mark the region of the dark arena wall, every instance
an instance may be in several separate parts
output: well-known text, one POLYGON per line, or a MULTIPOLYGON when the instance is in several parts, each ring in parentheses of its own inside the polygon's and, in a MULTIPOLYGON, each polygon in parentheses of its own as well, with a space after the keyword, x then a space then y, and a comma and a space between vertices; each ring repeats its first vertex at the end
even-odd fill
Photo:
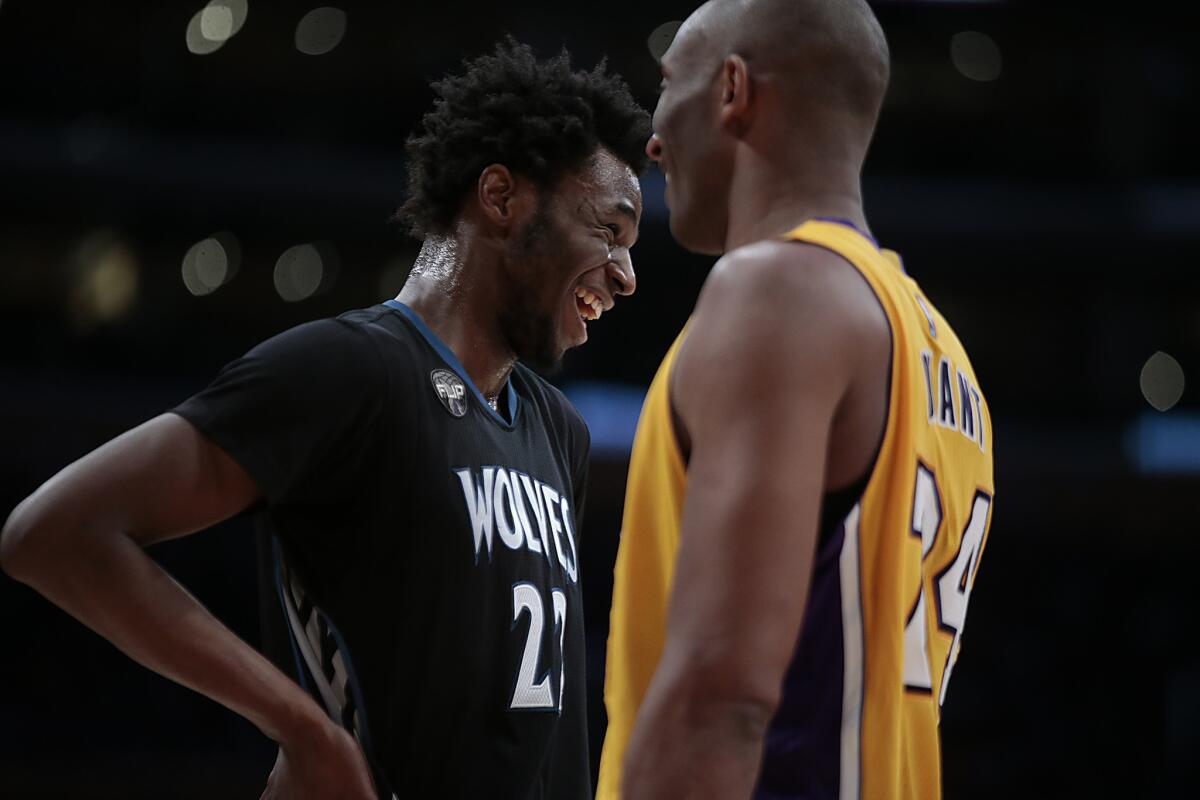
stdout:
MULTIPOLYGON (((892 82, 865 173, 864 202, 876 239, 897 252, 964 341, 993 414, 997 491, 993 527, 941 726, 946 798, 1181 796, 1200 779, 1200 639, 1195 635, 1200 469, 1200 269, 1200 131, 1192 104, 1200 89, 1200 61, 1188 27, 1165 12, 1135 16, 1119 5, 1028 2, 894 2, 873 3, 891 44, 892 82)), ((0 510, 5 514, 65 464, 202 389, 222 365, 282 329, 395 297, 418 250, 390 218, 405 194, 404 139, 433 101, 428 83, 510 32, 546 56, 566 46, 580 67, 606 57, 648 109, 655 105, 659 74, 646 40, 662 23, 684 18, 694 7, 685 2, 525 3, 338 3, 335 7, 257 0, 93 3, 0 0, 0 510)), ((0 798, 257 798, 275 759, 275 746, 240 717, 141 668, 25 586, 0 575, 0 798)), ((602 686, 609 603, 630 444, 642 397, 662 356, 688 315, 713 259, 686 253, 669 237, 661 174, 653 167, 642 181, 646 211, 633 257, 639 287, 550 378, 575 402, 593 430, 590 488, 579 554, 587 624, 589 711, 594 771, 604 730, 602 686)), ((150 552, 238 634, 288 663, 276 596, 262 581, 253 519, 243 515, 202 534, 152 547, 150 552)))

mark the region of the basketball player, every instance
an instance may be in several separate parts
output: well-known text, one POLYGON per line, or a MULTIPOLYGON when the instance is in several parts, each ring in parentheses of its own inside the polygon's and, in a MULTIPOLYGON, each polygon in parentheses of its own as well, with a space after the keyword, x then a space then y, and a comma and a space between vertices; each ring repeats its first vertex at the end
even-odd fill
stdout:
POLYGON ((229 364, 206 390, 65 468, 16 509, 2 533, 3 566, 147 666, 228 706, 280 743, 265 798, 587 798, 591 796, 585 721, 584 638, 577 555, 589 439, 582 420, 561 394, 516 359, 547 365, 587 339, 587 325, 636 288, 630 256, 642 207, 636 173, 645 167, 649 120, 621 79, 604 71, 572 72, 567 53, 543 62, 512 39, 433 86, 439 99, 409 143, 411 194, 402 212, 424 244, 399 299, 286 331, 229 364), (280 588, 307 694, 208 613, 143 552, 145 545, 197 531, 251 507, 264 511, 281 545, 280 588))
POLYGON ((666 357, 646 399, 633 452, 611 618, 606 684, 609 724, 600 773, 600 798, 937 798, 940 794, 938 718, 960 644, 969 597, 988 530, 993 495, 992 434, 988 409, 962 344, 893 253, 879 248, 869 231, 861 203, 860 172, 885 91, 890 63, 883 33, 864 0, 714 0, 687 19, 662 61, 663 86, 648 151, 666 174, 671 231, 691 251, 721 255, 703 290, 692 318, 666 357))

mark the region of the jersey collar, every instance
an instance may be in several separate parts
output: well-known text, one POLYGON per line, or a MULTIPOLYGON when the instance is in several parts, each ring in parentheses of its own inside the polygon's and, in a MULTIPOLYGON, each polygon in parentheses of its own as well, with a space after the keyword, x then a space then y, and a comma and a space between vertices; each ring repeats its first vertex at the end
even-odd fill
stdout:
POLYGON ((852 229, 865 239, 902 273, 907 274, 902 257, 895 251, 881 247, 876 239, 871 234, 864 230, 848 219, 836 217, 813 217, 812 221, 828 222, 844 226, 852 229))
POLYGON ((384 305, 398 311, 410 320, 420 333, 452 370, 456 373, 475 396, 481 408, 496 421, 506 427, 511 428, 515 426, 518 412, 518 396, 513 386, 511 375, 506 382, 507 410, 511 418, 506 419, 502 414, 492 408, 451 349, 429 328, 415 311, 400 301, 393 299, 385 301, 384 305))

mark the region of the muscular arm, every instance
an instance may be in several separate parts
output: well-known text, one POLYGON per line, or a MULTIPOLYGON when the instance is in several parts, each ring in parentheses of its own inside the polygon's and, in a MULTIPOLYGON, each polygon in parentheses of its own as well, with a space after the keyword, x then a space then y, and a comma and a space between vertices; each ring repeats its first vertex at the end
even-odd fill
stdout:
POLYGON ((749 797, 757 779, 765 732, 779 702, 782 680, 798 638, 809 591, 831 430, 855 372, 864 339, 875 333, 862 307, 864 286, 853 270, 826 251, 773 241, 732 253, 714 268, 673 371, 672 401, 691 444, 682 530, 663 655, 635 724, 625 763, 623 795, 627 798, 749 797))
POLYGON ((275 741, 302 749, 316 740, 338 735, 309 696, 249 645, 239 639, 143 552, 146 545, 198 531, 250 507, 260 496, 257 485, 238 464, 178 415, 164 414, 118 437, 62 470, 15 509, 0 534, 0 566, 13 577, 28 584, 142 664, 219 702, 248 719, 275 741))

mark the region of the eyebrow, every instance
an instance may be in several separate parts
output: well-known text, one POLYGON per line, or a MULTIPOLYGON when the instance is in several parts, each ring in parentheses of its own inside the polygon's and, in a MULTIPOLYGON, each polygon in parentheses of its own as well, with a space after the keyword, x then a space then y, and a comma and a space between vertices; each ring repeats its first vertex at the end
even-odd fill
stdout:
POLYGON ((636 224, 638 220, 636 209, 634 205, 629 200, 620 200, 609 209, 609 213, 618 213, 628 218, 632 223, 636 224))

